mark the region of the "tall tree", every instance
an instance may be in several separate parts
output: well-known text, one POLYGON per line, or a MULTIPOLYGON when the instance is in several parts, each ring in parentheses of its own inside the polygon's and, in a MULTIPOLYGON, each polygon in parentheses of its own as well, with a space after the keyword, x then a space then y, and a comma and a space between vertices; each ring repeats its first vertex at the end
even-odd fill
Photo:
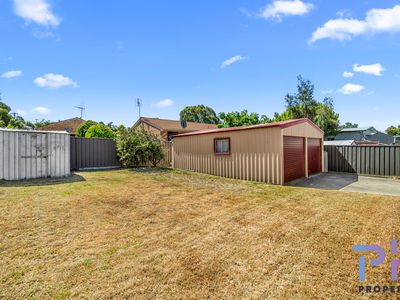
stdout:
POLYGON ((249 114, 247 110, 242 110, 241 112, 235 111, 236 112, 224 113, 222 111, 219 115, 220 120, 221 118, 221 123, 218 124, 218 127, 223 128, 234 127, 254 125, 265 123, 267 123, 270 121, 267 116, 263 115, 260 116, 258 113, 250 113, 249 114))
POLYGON ((321 103, 314 98, 314 85, 309 80, 305 80, 302 76, 298 76, 297 92, 293 95, 287 94, 285 99, 287 110, 286 116, 292 116, 296 119, 301 118, 307 118, 316 123, 319 127, 323 129, 326 135, 335 135, 337 131, 339 123, 339 115, 334 110, 333 100, 330 98, 325 98, 321 103))
POLYGON ((317 102, 314 98, 314 85, 308 80, 303 79, 302 76, 298 76, 297 92, 293 95, 287 94, 285 100, 287 108, 292 114, 294 118, 308 118, 311 120, 315 117, 317 106, 317 102))
POLYGON ((180 113, 180 120, 201 123, 213 124, 217 124, 219 123, 219 119, 217 115, 214 110, 210 107, 202 105, 199 105, 195 106, 188 106, 183 109, 180 113))
POLYGON ((335 113, 333 104, 333 100, 330 98, 325 98, 322 102, 318 102, 314 118, 312 119, 319 127, 323 129, 326 135, 336 135, 339 123, 339 114, 335 113))

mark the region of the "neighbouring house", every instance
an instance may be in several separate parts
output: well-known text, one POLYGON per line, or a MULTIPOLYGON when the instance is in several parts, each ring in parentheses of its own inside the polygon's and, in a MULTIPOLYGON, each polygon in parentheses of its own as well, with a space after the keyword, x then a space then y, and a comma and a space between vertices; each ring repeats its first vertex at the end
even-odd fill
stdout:
POLYGON ((330 141, 324 141, 324 146, 378 146, 380 145, 379 141, 371 141, 363 140, 365 141, 346 140, 334 140, 330 141))
POLYGON ((366 142, 370 141, 375 143, 377 142, 381 145, 390 145, 395 144, 395 138, 385 133, 381 132, 377 130, 371 126, 372 127, 349 128, 344 129, 340 130, 338 134, 334 138, 335 141, 342 140, 353 140, 356 142, 366 142))
POLYGON ((48 125, 46 125, 36 129, 36 130, 43 131, 67 131, 70 135, 71 136, 75 136, 77 128, 83 123, 86 121, 80 118, 72 118, 70 119, 64 120, 52 123, 48 125))
POLYGON ((141 117, 133 126, 133 128, 137 128, 141 125, 144 129, 160 135, 164 140, 170 141, 176 134, 186 133, 204 130, 213 129, 218 127, 214 124, 210 124, 191 122, 187 122, 187 127, 183 128, 180 121, 176 120, 172 120, 155 118, 141 117))
POLYGON ((293 120, 259 125, 207 130, 176 135, 173 140, 173 167, 178 169, 191 170, 197 172, 238 179, 265 182, 276 184, 283 184, 290 181, 322 172, 324 168, 323 149, 322 145, 324 133, 320 128, 308 119, 293 120))
POLYGON ((324 146, 351 146, 356 145, 354 140, 331 140, 327 141, 324 141, 324 146))

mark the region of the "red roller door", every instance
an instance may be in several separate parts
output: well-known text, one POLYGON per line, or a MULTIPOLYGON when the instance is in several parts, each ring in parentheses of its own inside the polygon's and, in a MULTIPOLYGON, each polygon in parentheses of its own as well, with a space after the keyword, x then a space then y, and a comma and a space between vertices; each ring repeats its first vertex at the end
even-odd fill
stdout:
POLYGON ((284 136, 284 179, 285 183, 299 178, 305 177, 305 153, 304 138, 300 137, 294 137, 284 136))
POLYGON ((308 155, 308 175, 319 173, 322 171, 321 150, 321 139, 309 138, 307 141, 308 147, 307 145, 308 155))

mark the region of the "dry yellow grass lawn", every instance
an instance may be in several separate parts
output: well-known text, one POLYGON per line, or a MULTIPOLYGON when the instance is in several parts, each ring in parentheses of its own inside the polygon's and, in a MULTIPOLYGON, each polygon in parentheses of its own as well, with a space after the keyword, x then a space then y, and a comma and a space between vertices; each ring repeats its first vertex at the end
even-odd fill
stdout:
MULTIPOLYGON (((198 174, 175 171, 140 172, 129 170, 103 172, 81 173, 82 181, 68 180, 41 186, 43 181, 21 184, 0 184, 0 298, 42 299, 51 298, 136 298, 140 299, 197 298, 263 298, 286 299, 336 298, 341 299, 358 297, 358 255, 351 250, 356 243, 380 244, 388 250, 391 239, 399 236, 400 197, 395 197, 284 187, 225 179, 198 174)), ((384 266, 367 269, 368 284, 391 284, 389 264, 387 260, 384 266)))

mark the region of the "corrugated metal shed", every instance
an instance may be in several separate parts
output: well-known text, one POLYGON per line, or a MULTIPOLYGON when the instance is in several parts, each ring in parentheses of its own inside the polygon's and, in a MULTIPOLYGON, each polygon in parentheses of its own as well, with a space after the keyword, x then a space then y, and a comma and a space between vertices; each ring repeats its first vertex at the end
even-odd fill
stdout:
MULTIPOLYGON (((307 142, 311 139, 318 139, 322 143, 324 132, 308 119, 299 119, 274 123, 250 126, 199 131, 175 136, 173 142, 173 168, 182 169, 226 177, 279 184, 283 184, 295 177, 308 177, 308 165, 307 142), (291 155, 288 151, 293 149, 284 146, 284 137, 299 137, 303 146, 300 155, 302 170, 295 170, 297 175, 290 179, 285 172, 285 156, 291 155)), ((320 160, 319 166, 323 167, 322 146, 321 150, 316 160, 320 160)), ((290 162, 286 162, 286 166, 290 167, 290 162)), ((291 166, 297 168, 297 164, 291 166)))
POLYGON ((68 132, 55 132, 20 130, 6 129, 0 129, 0 179, 11 180, 17 180, 48 177, 61 177, 70 175, 70 138, 68 132))

